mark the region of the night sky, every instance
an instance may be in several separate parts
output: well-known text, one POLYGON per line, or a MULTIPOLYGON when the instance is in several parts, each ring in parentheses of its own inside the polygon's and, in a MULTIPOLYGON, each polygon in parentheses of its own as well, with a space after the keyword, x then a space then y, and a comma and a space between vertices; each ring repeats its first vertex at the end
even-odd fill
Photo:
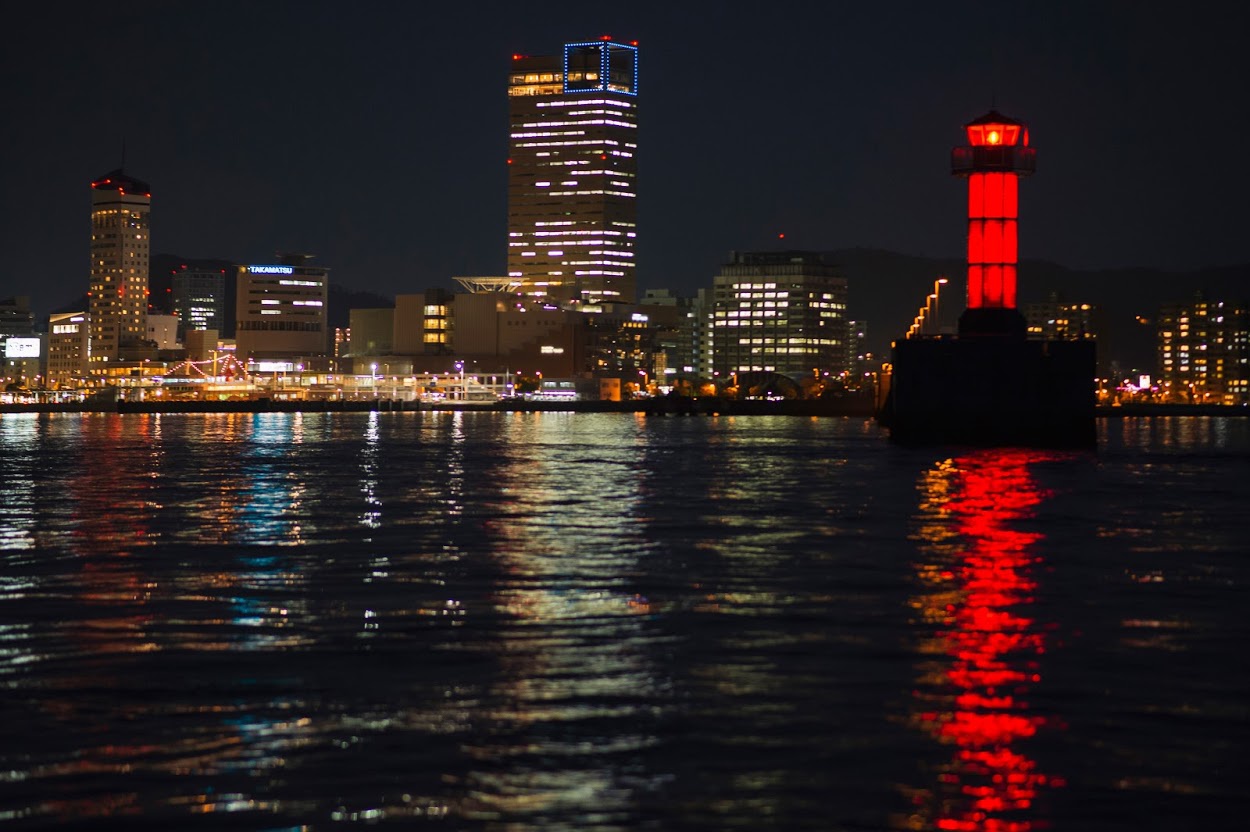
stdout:
POLYGON ((277 250, 313 251, 337 284, 389 294, 451 285, 450 276, 504 273, 507 79, 511 54, 556 54, 564 42, 608 35, 640 43, 640 287, 704 287, 731 249, 879 247, 913 255, 960 256, 963 243, 963 185, 949 175, 949 147, 961 142, 960 125, 991 107, 1029 123, 1039 172, 1022 186, 1021 255, 1080 268, 1146 266, 1179 269, 1246 262, 1247 193, 1246 12, 1215 16, 1216 4, 1172 4, 1166 17, 1146 3, 706 3, 620 4, 511 3, 131 2, 27 5, 9 20, 0 64, 8 170, 0 196, 0 295, 29 294, 39 315, 78 297, 88 288, 89 181, 119 165, 124 140, 127 172, 153 184, 153 252, 267 263, 277 250))

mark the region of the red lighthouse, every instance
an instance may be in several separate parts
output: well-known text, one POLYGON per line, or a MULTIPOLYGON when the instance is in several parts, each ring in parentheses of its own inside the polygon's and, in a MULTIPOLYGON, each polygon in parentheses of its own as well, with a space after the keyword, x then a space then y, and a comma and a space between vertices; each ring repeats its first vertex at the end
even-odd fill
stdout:
POLYGON ((1024 321, 1017 311, 1018 201, 1019 178, 1034 173, 1036 153, 1030 145, 1027 125, 993 110, 964 126, 968 144, 952 150, 952 174, 968 179, 967 279, 967 309, 960 321, 960 335, 1024 335, 1024 321))
POLYGON ((1094 341, 1028 341, 1025 321, 1017 308, 1018 179, 1035 171, 1035 156, 1025 124, 992 111, 964 126, 968 144, 952 151, 952 173, 968 179, 967 273, 967 307, 960 318, 958 336, 907 337, 894 342, 885 395, 876 415, 890 429, 891 440, 911 444, 968 444, 1010 446, 1088 447, 1095 443, 1094 341))

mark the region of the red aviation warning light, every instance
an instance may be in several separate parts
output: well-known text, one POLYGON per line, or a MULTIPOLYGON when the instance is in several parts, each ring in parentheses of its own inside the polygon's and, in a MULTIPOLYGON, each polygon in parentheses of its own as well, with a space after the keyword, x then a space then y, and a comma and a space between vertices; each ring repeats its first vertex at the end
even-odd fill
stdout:
POLYGON ((1035 168, 1035 149, 1030 147, 1027 127, 1021 122, 992 111, 964 126, 968 145, 954 148, 952 152, 952 174, 968 178, 967 289, 967 306, 969 310, 1017 310, 1018 220, 1018 178, 1032 174, 1035 168))

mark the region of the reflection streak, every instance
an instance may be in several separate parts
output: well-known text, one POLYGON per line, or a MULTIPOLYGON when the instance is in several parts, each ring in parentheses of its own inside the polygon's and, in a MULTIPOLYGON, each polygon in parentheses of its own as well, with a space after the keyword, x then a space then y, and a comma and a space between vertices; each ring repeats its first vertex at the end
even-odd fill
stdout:
POLYGON ((1037 658, 1044 653, 1045 639, 1035 620, 1021 610, 1031 604, 1036 585, 1031 575, 1039 559, 1033 552, 1042 535, 1013 528, 1011 523, 1031 516, 1046 495, 1032 479, 1027 466, 1054 457, 1018 450, 991 450, 944 462, 924 477, 920 536, 934 561, 918 566, 923 592, 913 601, 925 624, 937 631, 923 652, 937 657, 915 695, 920 706, 912 722, 955 751, 952 758, 939 772, 936 794, 917 793, 920 814, 905 826, 959 832, 1027 832, 1035 827, 1033 815, 1040 788, 1062 786, 1062 779, 1041 773, 1023 745, 1048 721, 1030 711, 1027 695, 1041 680, 1037 658))

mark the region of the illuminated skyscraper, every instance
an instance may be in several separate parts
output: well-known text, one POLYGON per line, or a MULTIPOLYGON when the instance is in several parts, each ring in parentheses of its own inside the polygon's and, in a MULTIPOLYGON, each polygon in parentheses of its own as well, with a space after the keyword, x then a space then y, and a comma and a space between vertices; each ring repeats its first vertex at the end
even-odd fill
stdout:
POLYGON ((593 304, 604 302, 634 303, 637 295, 635 274, 638 56, 636 44, 619 44, 604 36, 600 41, 565 44, 562 55, 538 57, 513 56, 508 90, 510 126, 508 219, 508 276, 522 280, 521 292, 534 299, 593 304))
POLYGON ((150 185, 126 174, 120 167, 92 182, 90 298, 90 366, 92 374, 103 374, 107 369, 107 362, 120 360, 122 348, 137 344, 146 338, 150 244, 149 218, 151 201, 150 185))

